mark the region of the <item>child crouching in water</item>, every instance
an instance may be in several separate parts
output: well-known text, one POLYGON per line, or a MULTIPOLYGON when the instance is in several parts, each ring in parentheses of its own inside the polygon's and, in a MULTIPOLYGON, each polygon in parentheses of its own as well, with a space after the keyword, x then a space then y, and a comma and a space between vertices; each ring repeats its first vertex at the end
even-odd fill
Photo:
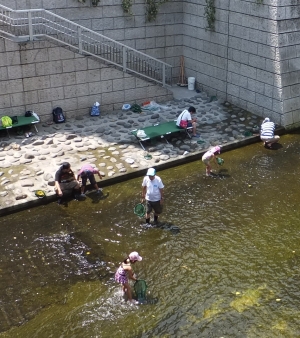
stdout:
POLYGON ((121 284, 122 284, 122 288, 123 292, 127 295, 128 299, 129 302, 133 303, 137 303, 136 301, 132 299, 132 295, 131 288, 129 283, 129 279, 136 281, 137 281, 137 279, 134 274, 132 269, 131 264, 133 264, 137 261, 142 261, 142 257, 136 252, 131 252, 127 258, 123 261, 117 270, 115 274, 115 281, 121 284))
POLYGON ((217 166, 217 161, 216 154, 220 154, 220 146, 215 146, 209 150, 202 156, 202 160, 203 162, 206 166, 206 176, 210 176, 212 167, 210 161, 212 161, 213 160, 217 166))

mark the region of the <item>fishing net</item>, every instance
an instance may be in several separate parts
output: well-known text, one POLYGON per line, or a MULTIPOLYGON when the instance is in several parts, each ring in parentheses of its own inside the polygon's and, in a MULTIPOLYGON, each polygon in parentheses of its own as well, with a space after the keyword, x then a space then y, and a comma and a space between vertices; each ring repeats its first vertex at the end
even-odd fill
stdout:
POLYGON ((138 301, 141 302, 145 301, 146 299, 147 284, 146 284, 145 280, 137 280, 134 285, 134 288, 137 298, 138 301))
POLYGON ((145 214, 145 210, 146 212, 144 204, 140 203, 138 204, 134 207, 134 214, 135 214, 140 217, 143 217, 145 214))
POLYGON ((218 157, 217 160, 218 165, 223 165, 224 161, 223 159, 218 157))

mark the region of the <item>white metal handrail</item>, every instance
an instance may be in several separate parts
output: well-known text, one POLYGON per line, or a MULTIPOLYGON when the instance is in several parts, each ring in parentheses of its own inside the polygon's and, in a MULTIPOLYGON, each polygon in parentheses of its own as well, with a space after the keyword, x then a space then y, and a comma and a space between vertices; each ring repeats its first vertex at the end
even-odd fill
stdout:
POLYGON ((70 47, 82 54, 89 55, 114 65, 120 68, 125 72, 130 72, 163 85, 172 85, 172 66, 168 64, 107 37, 55 14, 47 10, 43 9, 13 10, 0 4, 0 32, 9 38, 15 41, 32 41, 39 39, 47 38, 70 47))

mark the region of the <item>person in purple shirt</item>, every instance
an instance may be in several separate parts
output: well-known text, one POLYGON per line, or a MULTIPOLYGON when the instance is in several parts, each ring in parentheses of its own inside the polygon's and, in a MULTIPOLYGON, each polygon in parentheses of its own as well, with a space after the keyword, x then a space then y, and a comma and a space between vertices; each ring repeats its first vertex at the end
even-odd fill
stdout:
POLYGON ((81 176, 82 181, 81 190, 81 196, 85 196, 85 194, 84 194, 87 181, 88 178, 89 180, 91 185, 93 185, 95 189, 96 189, 98 194, 103 190, 97 186, 99 185, 97 184, 95 179, 94 174, 97 174, 101 180, 102 178, 102 177, 99 171, 91 165, 90 164, 86 164, 82 166, 78 174, 77 179, 78 180, 79 180, 81 176))

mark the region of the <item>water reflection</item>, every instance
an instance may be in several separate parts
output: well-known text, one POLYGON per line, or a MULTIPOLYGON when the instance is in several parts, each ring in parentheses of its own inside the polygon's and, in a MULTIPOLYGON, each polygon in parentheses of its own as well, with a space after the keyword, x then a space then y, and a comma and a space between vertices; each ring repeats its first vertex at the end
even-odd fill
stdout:
POLYGON ((141 222, 133 213, 133 207, 140 200, 141 178, 103 189, 107 197, 94 203, 92 198, 82 202, 71 201, 67 209, 54 204, 4 217, 0 231, 0 264, 2 300, 0 313, 1 337, 240 337, 299 337, 300 302, 299 253, 299 196, 298 177, 300 142, 297 134, 281 137, 282 148, 272 152, 257 144, 221 155, 225 162, 219 175, 207 179, 202 161, 160 172, 166 188, 165 210, 161 218, 163 222, 177 226, 181 231, 176 235, 161 228, 143 229, 141 222), (141 306, 130 306, 124 302, 119 286, 113 282, 112 276, 120 260, 131 250, 139 251, 144 259, 135 269, 139 277, 147 281, 151 297, 158 298, 158 303, 141 306))

